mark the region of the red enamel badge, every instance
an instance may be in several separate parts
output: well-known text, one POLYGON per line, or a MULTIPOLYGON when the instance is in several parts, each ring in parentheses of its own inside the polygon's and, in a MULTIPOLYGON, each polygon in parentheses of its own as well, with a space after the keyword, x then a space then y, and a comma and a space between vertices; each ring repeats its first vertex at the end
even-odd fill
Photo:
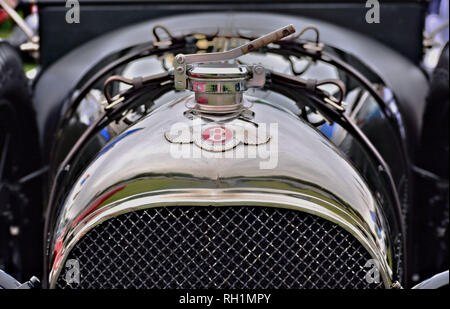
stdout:
POLYGON ((206 141, 208 141, 214 143, 224 143, 230 140, 233 136, 233 134, 231 130, 222 126, 215 126, 205 129, 202 133, 202 138, 206 141))

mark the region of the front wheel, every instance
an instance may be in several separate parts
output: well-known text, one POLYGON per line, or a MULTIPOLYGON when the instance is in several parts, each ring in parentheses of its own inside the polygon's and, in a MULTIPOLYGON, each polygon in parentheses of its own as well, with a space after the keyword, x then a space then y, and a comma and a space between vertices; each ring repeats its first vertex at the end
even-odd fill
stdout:
POLYGON ((31 93, 28 81, 24 74, 22 62, 16 50, 8 43, 0 41, 0 268, 22 280, 33 275, 39 275, 41 271, 42 251, 42 202, 41 198, 42 190, 40 178, 26 177, 40 168, 39 144, 34 113, 31 102, 31 93))

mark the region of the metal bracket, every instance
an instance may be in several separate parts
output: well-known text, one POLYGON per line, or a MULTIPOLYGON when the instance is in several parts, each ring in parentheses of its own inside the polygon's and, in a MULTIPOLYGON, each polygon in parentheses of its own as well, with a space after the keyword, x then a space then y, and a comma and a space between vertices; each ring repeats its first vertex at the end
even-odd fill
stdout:
POLYGON ((247 81, 246 87, 251 88, 260 88, 264 86, 266 81, 266 73, 265 68, 259 65, 251 66, 253 75, 251 79, 247 81))

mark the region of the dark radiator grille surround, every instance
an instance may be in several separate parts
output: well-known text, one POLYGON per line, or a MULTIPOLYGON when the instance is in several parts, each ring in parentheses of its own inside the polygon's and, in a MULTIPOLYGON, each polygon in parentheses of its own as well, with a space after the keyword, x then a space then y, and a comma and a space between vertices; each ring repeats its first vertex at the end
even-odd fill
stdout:
POLYGON ((79 284, 67 284, 65 280, 65 268, 56 283, 58 288, 334 288, 378 288, 383 284, 368 284, 365 279, 368 269, 363 267, 371 256, 352 235, 335 224, 316 216, 294 210, 266 207, 177 207, 152 208, 124 214, 106 221, 87 233, 75 246, 70 253, 68 259, 78 259, 81 277, 79 284))

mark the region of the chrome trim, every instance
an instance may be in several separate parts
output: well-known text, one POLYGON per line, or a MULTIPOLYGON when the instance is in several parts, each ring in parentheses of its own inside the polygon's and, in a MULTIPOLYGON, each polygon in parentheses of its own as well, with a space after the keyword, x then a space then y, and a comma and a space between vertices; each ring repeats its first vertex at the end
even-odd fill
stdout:
POLYGON ((122 213, 152 207, 185 205, 194 206, 212 205, 219 206, 245 205, 289 208, 314 214, 336 223, 356 237, 379 263, 385 287, 390 288, 393 279, 394 255, 393 238, 397 235, 391 235, 382 206, 359 173, 336 147, 320 133, 289 111, 265 101, 245 95, 245 100, 253 104, 251 108, 253 115, 249 121, 260 124, 277 124, 278 132, 270 132, 272 137, 268 143, 260 146, 240 144, 233 149, 220 153, 205 151, 192 144, 174 145, 166 139, 164 133, 175 123, 183 123, 188 127, 192 123, 185 115, 187 102, 194 100, 192 96, 164 105, 129 128, 121 135, 110 141, 78 178, 62 204, 52 231, 49 283, 53 288, 69 251, 85 233, 101 222, 122 213), (261 169, 259 158, 226 158, 233 151, 262 151, 267 147, 275 147, 277 156, 277 165, 270 169, 261 169), (193 151, 198 148, 201 157, 172 157, 169 150, 175 145, 193 151))
MULTIPOLYGON (((58 265, 53 265, 49 278, 50 288, 55 288, 56 282, 63 267, 62 267, 70 251, 83 236, 96 226, 107 220, 128 212, 157 207, 182 206, 234 206, 238 207, 243 205, 286 208, 313 214, 337 224, 352 234, 361 243, 374 259, 378 261, 384 261, 376 245, 367 238, 365 227, 355 215, 338 205, 314 196, 282 190, 252 190, 235 188, 237 189, 198 189, 164 190, 151 193, 144 193, 123 199, 97 210, 78 224, 67 236, 66 244, 63 248, 62 257, 58 265)), ((390 287, 392 282, 390 267, 384 263, 380 263, 380 271, 386 288, 390 287)))
POLYGON ((425 280, 414 286, 412 289, 437 289, 442 288, 449 285, 449 270, 442 272, 433 276, 432 277, 425 280))

